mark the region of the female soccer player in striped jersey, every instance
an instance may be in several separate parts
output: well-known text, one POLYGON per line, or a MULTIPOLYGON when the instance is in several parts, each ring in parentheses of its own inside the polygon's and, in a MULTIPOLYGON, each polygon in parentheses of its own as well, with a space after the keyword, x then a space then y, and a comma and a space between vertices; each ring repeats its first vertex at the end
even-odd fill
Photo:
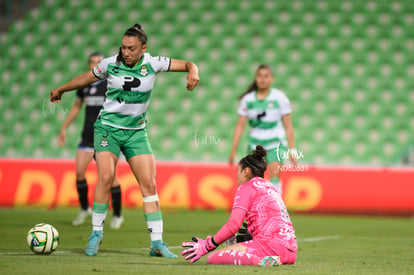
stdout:
MULTIPOLYGON (((81 210, 72 222, 73 226, 78 226, 84 223, 86 218, 91 215, 92 211, 89 206, 88 197, 88 186, 85 175, 88 165, 92 161, 94 153, 93 142, 93 126, 97 118, 99 112, 104 102, 107 84, 105 80, 100 80, 82 88, 77 90, 76 99, 66 119, 61 128, 58 139, 59 146, 64 146, 66 139, 66 129, 72 122, 80 112, 83 104, 86 104, 85 112, 85 116, 81 139, 76 154, 76 184, 81 210)), ((112 198, 113 216, 110 225, 112 229, 120 229, 124 219, 121 215, 121 188, 119 183, 115 176, 111 191, 112 198)), ((103 53, 95 52, 89 55, 88 66, 91 70, 104 59, 103 53)))
POLYGON ((267 151, 261 146, 257 144, 256 149, 239 161, 237 176, 239 187, 236 192, 232 209, 229 220, 213 237, 209 236, 204 240, 193 236, 193 242, 183 242, 181 246, 185 249, 180 253, 192 263, 211 251, 236 233, 245 219, 249 222, 248 232, 252 235, 252 240, 234 244, 210 254, 207 259, 207 264, 252 265, 272 266, 283 264, 292 264, 296 261, 297 247, 295 232, 285 205, 280 194, 271 183, 263 178, 267 165, 265 158, 267 151))
POLYGON ((122 37, 121 46, 118 54, 103 60, 93 70, 78 76, 69 82, 50 92, 51 101, 60 101, 61 97, 64 92, 80 88, 100 79, 107 79, 107 88, 106 99, 99 116, 94 127, 94 145, 99 176, 94 198, 92 218, 92 233, 84 253, 89 256, 96 255, 103 237, 103 226, 108 206, 111 185, 115 175, 115 170, 120 152, 124 154, 139 184, 143 197, 143 205, 144 213, 151 239, 150 256, 177 257, 171 253, 162 238, 163 230, 163 223, 155 181, 155 161, 146 131, 146 113, 155 79, 157 73, 166 71, 175 72, 187 72, 187 89, 191 91, 199 82, 198 67, 192 62, 178 60, 165 57, 153 57, 147 52, 147 36, 139 23, 126 30, 122 37))
POLYGON ((247 121, 252 129, 250 129, 248 151, 252 150, 259 144, 263 146, 268 152, 266 159, 269 169, 270 180, 280 194, 281 190, 279 175, 284 161, 288 156, 293 164, 297 166, 297 150, 295 149, 294 134, 291 118, 291 108, 289 100, 283 92, 271 87, 274 80, 273 72, 270 66, 266 65, 260 65, 256 71, 256 75, 254 80, 245 93, 240 96, 240 102, 238 110, 238 120, 234 132, 233 143, 229 159, 231 165, 234 161, 235 153, 247 121))

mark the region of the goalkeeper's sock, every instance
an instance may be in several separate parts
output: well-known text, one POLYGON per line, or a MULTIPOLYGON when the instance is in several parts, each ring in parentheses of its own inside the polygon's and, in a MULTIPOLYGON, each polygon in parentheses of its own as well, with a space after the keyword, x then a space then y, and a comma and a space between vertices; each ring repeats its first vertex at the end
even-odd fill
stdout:
POLYGON ((92 220, 93 231, 103 231, 104 222, 106 217, 108 207, 108 203, 104 204, 96 203, 94 201, 93 205, 92 220))
POLYGON ((113 212, 114 216, 119 217, 121 216, 121 186, 111 187, 112 204, 113 212))
POLYGON ((275 185, 275 187, 279 193, 280 194, 282 194, 282 190, 281 186, 280 177, 272 177, 270 178, 270 182, 271 182, 274 187, 275 185))
POLYGON ((163 223, 161 211, 156 211, 158 212, 148 213, 144 213, 144 216, 147 223, 148 228, 148 232, 150 233, 151 242, 152 241, 162 240, 163 228, 163 223))
POLYGON ((255 255, 241 251, 235 250, 220 250, 210 254, 207 259, 207 263, 209 264, 230 265, 259 265, 261 261, 261 258, 255 255))
POLYGON ((81 207, 81 209, 85 211, 88 210, 89 205, 88 200, 88 187, 86 179, 78 181, 77 180, 76 184, 79 200, 81 207))

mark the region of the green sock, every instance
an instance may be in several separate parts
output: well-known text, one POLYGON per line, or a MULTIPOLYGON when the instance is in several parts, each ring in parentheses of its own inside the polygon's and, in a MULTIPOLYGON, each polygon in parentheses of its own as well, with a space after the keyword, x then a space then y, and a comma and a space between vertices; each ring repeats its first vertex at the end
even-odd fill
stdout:
POLYGON ((94 201, 93 206, 93 212, 100 213, 102 214, 103 213, 107 212, 108 206, 110 204, 106 203, 107 204, 95 203, 94 201))

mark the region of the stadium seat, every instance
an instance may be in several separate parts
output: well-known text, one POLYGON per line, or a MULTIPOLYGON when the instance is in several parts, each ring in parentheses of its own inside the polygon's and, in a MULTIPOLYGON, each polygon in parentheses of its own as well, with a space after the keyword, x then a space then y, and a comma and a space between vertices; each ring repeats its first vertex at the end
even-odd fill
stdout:
MULTIPOLYGON (((294 107, 292 117, 294 123, 298 149, 303 144, 306 149, 304 163, 333 163, 380 164, 396 158, 412 143, 411 122, 409 118, 413 116, 412 79, 414 75, 411 32, 414 23, 410 18, 414 8, 408 1, 383 1, 376 4, 357 0, 316 2, 312 1, 163 1, 143 0, 138 10, 131 1, 120 1, 116 8, 107 1, 45 1, 22 20, 12 24, 0 45, 2 62, 7 65, 0 68, 3 95, 0 99, 0 111, 3 118, 0 152, 5 156, 73 157, 78 140, 82 117, 78 118, 68 133, 68 144, 64 150, 42 136, 56 136, 73 101, 74 95, 65 96, 64 105, 52 107, 47 101, 50 89, 86 70, 86 58, 90 52, 98 50, 109 56, 117 52, 122 32, 136 21, 142 23, 149 36, 149 51, 154 54, 195 61, 200 66, 200 85, 191 93, 185 92, 185 76, 178 74, 161 74, 155 86, 148 115, 151 144, 159 159, 176 160, 226 161, 230 145, 236 120, 237 98, 253 79, 256 66, 263 63, 269 63, 275 70, 275 86, 285 91, 294 107), (201 136, 222 138, 222 145, 195 146, 191 141, 197 128, 201 136)), ((240 146, 246 143, 246 132, 240 146)), ((246 152, 243 147, 238 152, 246 152)))

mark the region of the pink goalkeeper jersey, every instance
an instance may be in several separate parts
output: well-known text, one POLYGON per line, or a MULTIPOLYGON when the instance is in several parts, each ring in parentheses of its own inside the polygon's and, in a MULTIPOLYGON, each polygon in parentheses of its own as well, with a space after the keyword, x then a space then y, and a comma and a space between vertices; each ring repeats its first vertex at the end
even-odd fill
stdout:
POLYGON ((297 246, 295 232, 286 207, 281 196, 270 182, 260 177, 255 177, 250 180, 239 187, 235 195, 233 208, 240 208, 246 211, 246 219, 248 223, 248 232, 252 235, 253 239, 272 240, 279 242, 287 248, 293 251, 297 251, 297 246))

